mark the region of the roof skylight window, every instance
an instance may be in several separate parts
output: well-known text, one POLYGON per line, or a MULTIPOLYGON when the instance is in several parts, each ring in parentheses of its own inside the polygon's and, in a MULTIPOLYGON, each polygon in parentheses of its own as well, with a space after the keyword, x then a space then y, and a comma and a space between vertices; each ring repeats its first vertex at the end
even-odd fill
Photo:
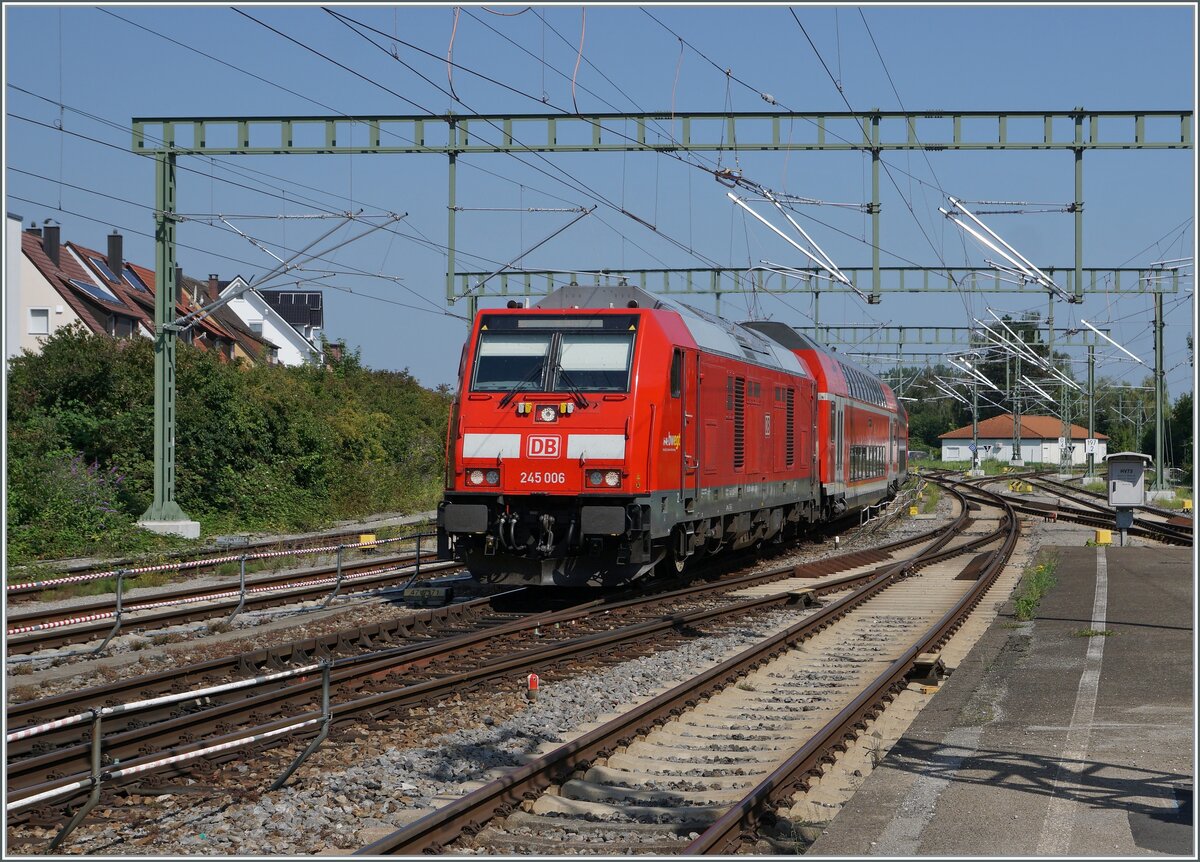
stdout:
POLYGON ((95 284, 78 279, 69 279, 71 284, 92 296, 103 301, 120 304, 120 301, 117 296, 105 288, 95 284))
POLYGON ((132 269, 127 268, 123 273, 124 281, 136 290, 147 293, 151 292, 132 269))
POLYGON ((116 277, 104 261, 94 256, 89 256, 89 260, 94 267, 110 282, 115 282, 119 280, 116 277))

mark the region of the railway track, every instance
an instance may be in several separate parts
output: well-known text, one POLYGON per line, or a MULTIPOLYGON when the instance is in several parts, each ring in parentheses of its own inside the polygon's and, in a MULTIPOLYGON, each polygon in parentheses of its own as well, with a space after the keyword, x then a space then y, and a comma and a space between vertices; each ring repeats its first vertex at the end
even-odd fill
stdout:
MULTIPOLYGON (((651 651, 692 635, 693 628, 738 620, 747 614, 805 600, 797 584, 812 588, 815 594, 846 589, 877 576, 904 547, 932 541, 945 546, 968 519, 964 510, 955 524, 868 551, 851 552, 835 558, 619 602, 594 601, 578 607, 508 621, 434 641, 334 660, 330 675, 334 698, 333 723, 372 721, 406 714, 412 707, 469 690, 495 678, 535 667, 540 670, 587 661, 614 662, 628 656, 632 643, 651 651), (713 599, 720 593, 732 594, 774 580, 785 588, 752 598, 713 599)), ((145 781, 145 773, 133 771, 171 756, 187 756, 204 749, 295 727, 321 716, 311 708, 320 699, 321 681, 310 671, 305 678, 250 693, 197 697, 133 718, 121 729, 104 732, 105 788, 130 780, 145 781)), ((83 741, 71 745, 62 729, 49 729, 45 752, 26 747, 26 755, 8 762, 9 807, 21 808, 20 801, 88 777, 89 746, 83 741)), ((119 695, 98 689, 86 697, 61 698, 52 703, 22 705, 20 716, 10 715, 10 727, 48 721, 87 704, 107 703, 134 690, 123 683, 119 695)), ((88 791, 85 786, 26 810, 37 822, 54 822, 63 804, 88 791)), ((154 686, 136 690, 139 696, 156 696, 162 687, 178 689, 184 675, 156 680, 154 686)), ((186 764, 165 764, 155 775, 176 776, 186 770, 186 764)), ((245 747, 205 761, 245 756, 245 747)), ((287 738, 311 736, 315 728, 310 727, 287 738)), ((251 662, 255 670, 267 668, 251 662)))
MULTIPOLYGON (((1079 489, 1037 476, 1032 476, 1024 480, 1032 485, 1071 503, 1044 504, 1009 496, 1009 501, 1017 510, 1027 514, 1064 520, 1099 529, 1114 529, 1114 512, 1107 504, 1089 498, 1079 489)), ((1176 523, 1160 520, 1152 520, 1143 515, 1135 517, 1133 526, 1129 529, 1130 535, 1176 545, 1193 546, 1193 531, 1190 523, 1176 523)))
MULTIPOLYGON (((1193 532, 1193 519, 1178 512, 1149 505, 1134 507, 1136 511, 1143 514, 1135 516, 1135 523, 1152 530, 1163 528, 1164 533, 1188 539, 1188 545, 1193 532)), ((1029 481, 1033 484, 1055 495, 1072 501, 1092 511, 1103 513, 1111 517, 1114 511, 1107 503, 1107 496, 1103 494, 1044 477, 1037 477, 1029 481)))
POLYGON ((965 537, 966 504, 953 487, 964 512, 953 529, 912 555, 877 569, 862 585, 774 636, 523 767, 516 769, 359 851, 361 855, 412 854, 450 849, 474 853, 728 852, 801 785, 901 689, 918 658, 943 643, 976 604, 1010 555, 1020 531, 1014 512, 992 494, 995 529, 965 537), (679 838, 701 829, 704 833, 690 844, 679 838))
POLYGON ((9 613, 6 618, 8 655, 25 654, 98 640, 113 632, 119 615, 121 632, 145 632, 180 624, 230 615, 237 610, 253 610, 323 598, 337 590, 339 595, 384 588, 423 574, 443 574, 461 567, 454 563, 431 560, 429 555, 406 553, 337 566, 326 566, 302 572, 246 578, 244 591, 239 584, 183 587, 134 599, 104 599, 73 604, 53 610, 39 609, 9 613))
POLYGON ((298 554, 335 553, 338 546, 352 548, 370 546, 359 541, 364 532, 373 528, 364 527, 351 531, 291 540, 272 538, 249 539, 246 543, 227 548, 213 547, 176 556, 171 562, 159 563, 130 559, 107 560, 103 566, 85 565, 65 566, 60 562, 48 561, 39 565, 56 569, 56 574, 43 580, 22 578, 22 566, 8 573, 20 581, 5 585, 9 603, 44 599, 46 595, 71 584, 100 580, 115 581, 119 572, 126 572, 130 581, 136 581, 136 574, 150 572, 188 572, 193 575, 211 574, 218 567, 240 559, 244 555, 251 560, 269 557, 284 557, 298 554))
MULTIPOLYGON (((1050 494, 1069 501, 1076 505, 1046 504, 1009 493, 1003 495, 1016 510, 1024 514, 1055 520, 1064 520, 1099 529, 1112 529, 1114 525, 1113 509, 1107 505, 1105 495, 1045 477, 1042 473, 1030 471, 996 476, 978 477, 959 483, 966 486, 980 487, 1013 479, 1020 479, 1050 494)), ((1150 506, 1135 507, 1144 514, 1136 518, 1129 534, 1169 544, 1192 546, 1194 539, 1193 522, 1170 511, 1150 506)), ((952 471, 936 471, 936 475, 949 480, 955 475, 952 471)))

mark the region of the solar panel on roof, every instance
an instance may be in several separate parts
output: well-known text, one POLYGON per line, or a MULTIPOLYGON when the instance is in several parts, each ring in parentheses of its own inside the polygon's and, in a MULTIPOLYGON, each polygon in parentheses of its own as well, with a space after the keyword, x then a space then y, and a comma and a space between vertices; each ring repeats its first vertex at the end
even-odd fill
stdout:
POLYGON ((107 280, 114 282, 118 280, 103 260, 93 256, 89 256, 89 260, 101 273, 107 280))
POLYGON ((126 269, 123 275, 125 281, 133 288, 142 292, 149 293, 148 289, 138 276, 130 269, 126 269))
POLYGON ((78 288, 83 290, 94 297, 101 300, 120 304, 120 300, 111 292, 105 288, 90 282, 86 282, 78 279, 69 279, 70 283, 78 288))

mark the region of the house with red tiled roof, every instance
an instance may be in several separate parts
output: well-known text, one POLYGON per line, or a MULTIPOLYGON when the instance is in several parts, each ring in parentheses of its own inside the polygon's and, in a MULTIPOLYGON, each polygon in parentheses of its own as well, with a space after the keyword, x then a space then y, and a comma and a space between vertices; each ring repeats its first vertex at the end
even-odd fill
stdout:
MULTIPOLYGON (((1063 422, 1059 417, 1022 414, 1020 433, 1022 458, 1027 463, 1060 464, 1061 446, 1067 445, 1063 437, 1063 422)), ((978 422, 978 443, 980 460, 998 460, 1008 462, 1012 460, 1013 446, 1014 418, 1012 413, 1006 413, 978 422)), ((970 424, 941 435, 941 460, 968 462, 972 461, 973 429, 970 424)), ((1088 446, 1087 428, 1071 423, 1071 460, 1073 464, 1085 465, 1088 446)), ((1094 433, 1096 464, 1107 454, 1107 435, 1094 433)))
POLYGON ((6 351, 9 359, 23 349, 40 350, 40 339, 67 325, 79 322, 92 331, 117 337, 148 336, 153 332, 144 312, 127 302, 122 292, 98 281, 76 253, 62 244, 59 225, 47 224, 40 228, 33 226, 21 233, 21 255, 18 284, 6 284, 6 313, 17 320, 17 339, 9 338, 6 351))
MULTIPOLYGON (((7 279, 5 300, 9 323, 6 331, 7 359, 25 349, 36 352, 42 340, 63 326, 78 322, 93 332, 119 337, 154 337, 155 272, 124 260, 122 236, 115 231, 107 237, 107 249, 104 253, 73 242, 61 242, 60 227, 48 223, 40 228, 33 225, 20 233, 20 263, 17 280, 7 279)), ((273 346, 251 332, 234 314, 215 315, 200 320, 179 335, 181 339, 202 350, 212 350, 225 359, 244 358, 253 363, 272 361, 273 346)), ((176 282, 181 288, 176 304, 176 316, 183 316, 195 310, 199 292, 187 286, 200 284, 176 269, 176 282)), ((9 234, 13 233, 14 216, 9 216, 9 234)))

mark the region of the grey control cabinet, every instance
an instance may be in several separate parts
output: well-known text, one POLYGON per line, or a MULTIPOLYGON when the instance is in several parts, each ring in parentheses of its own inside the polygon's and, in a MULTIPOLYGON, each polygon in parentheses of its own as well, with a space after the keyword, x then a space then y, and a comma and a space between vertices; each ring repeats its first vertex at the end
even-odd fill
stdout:
POLYGON ((1142 506, 1145 502, 1145 475, 1153 463, 1152 457, 1139 453, 1129 452, 1106 455, 1108 499, 1109 505, 1118 508, 1142 506))

